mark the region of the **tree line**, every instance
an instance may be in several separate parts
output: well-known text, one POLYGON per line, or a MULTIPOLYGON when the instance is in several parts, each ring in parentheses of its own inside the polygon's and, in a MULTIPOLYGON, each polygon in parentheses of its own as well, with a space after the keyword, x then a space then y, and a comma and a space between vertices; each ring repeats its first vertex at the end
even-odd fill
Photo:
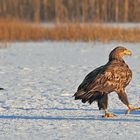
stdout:
POLYGON ((12 18, 20 20, 30 21, 37 22, 140 22, 140 0, 0 0, 0 17, 3 18, 12 18))

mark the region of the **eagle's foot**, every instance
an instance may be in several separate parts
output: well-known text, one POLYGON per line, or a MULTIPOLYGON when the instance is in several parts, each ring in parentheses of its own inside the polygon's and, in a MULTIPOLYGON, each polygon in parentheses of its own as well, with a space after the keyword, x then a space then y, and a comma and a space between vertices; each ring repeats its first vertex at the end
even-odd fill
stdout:
POLYGON ((130 105, 129 104, 128 109, 125 114, 129 114, 131 112, 136 110, 140 110, 140 107, 135 108, 130 105))
POLYGON ((112 118, 117 117, 117 115, 109 113, 106 113, 101 117, 106 118, 112 118))

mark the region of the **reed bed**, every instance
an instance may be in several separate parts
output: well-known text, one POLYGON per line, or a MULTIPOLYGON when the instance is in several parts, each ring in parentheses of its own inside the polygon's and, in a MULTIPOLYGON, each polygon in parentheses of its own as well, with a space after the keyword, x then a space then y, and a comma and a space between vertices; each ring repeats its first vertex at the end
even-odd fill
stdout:
POLYGON ((0 20, 0 41, 40 41, 44 40, 63 41, 99 41, 104 42, 106 43, 110 41, 114 41, 135 42, 140 42, 140 28, 123 28, 115 27, 105 26, 101 24, 82 24, 78 23, 64 24, 56 24, 50 27, 51 26, 42 26, 42 24, 33 24, 19 21, 15 20, 0 20))
POLYGON ((24 22, 13 20, 0 20, 0 41, 28 41, 32 40, 34 41, 41 40, 45 40, 46 38, 46 29, 45 29, 41 26, 33 26, 32 24, 24 22))
POLYGON ((80 25, 82 24, 68 24, 64 25, 57 25, 52 28, 48 28, 47 31, 47 39, 52 40, 58 40, 56 41, 62 40, 79 41, 96 41, 107 42, 115 40, 116 41, 133 42, 140 42, 140 28, 125 28, 125 29, 118 27, 110 27, 99 24, 94 24, 90 25, 86 24, 80 25))

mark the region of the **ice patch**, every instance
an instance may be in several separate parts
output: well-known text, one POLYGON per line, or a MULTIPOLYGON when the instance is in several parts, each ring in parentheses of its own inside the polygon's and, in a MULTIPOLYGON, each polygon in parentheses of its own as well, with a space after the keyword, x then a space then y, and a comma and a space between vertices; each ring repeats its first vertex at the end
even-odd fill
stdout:
MULTIPOLYGON (((74 100, 73 95, 77 89, 78 85, 81 83, 85 76, 87 74, 95 68, 106 63, 108 59, 108 54, 118 43, 116 42, 108 44, 96 43, 85 43, 79 42, 75 43, 65 42, 39 42, 32 43, 12 43, 10 48, 5 51, 0 51, 1 56, 0 74, 1 78, 0 85, 6 88, 6 90, 0 92, 0 140, 8 139, 12 140, 19 139, 29 140, 36 139, 44 140, 47 138, 48 140, 59 139, 75 140, 100 139, 104 140, 109 139, 119 139, 123 140, 128 139, 134 139, 139 140, 140 134, 139 127, 140 129, 140 111, 135 111, 128 115, 124 115, 127 108, 121 102, 115 93, 110 94, 109 99, 109 111, 116 114, 117 118, 111 119, 113 118, 106 119, 101 117, 102 113, 98 111, 97 104, 96 102, 91 105, 87 104, 83 104, 79 101, 74 100)), ((140 74, 139 69, 140 63, 139 59, 140 55, 140 49, 139 44, 132 44, 124 43, 123 46, 125 46, 132 51, 134 55, 129 58, 125 58, 126 62, 129 64, 133 71, 133 79, 127 90, 130 103, 135 106, 140 106, 140 93, 139 95, 140 84, 139 80, 140 74)))

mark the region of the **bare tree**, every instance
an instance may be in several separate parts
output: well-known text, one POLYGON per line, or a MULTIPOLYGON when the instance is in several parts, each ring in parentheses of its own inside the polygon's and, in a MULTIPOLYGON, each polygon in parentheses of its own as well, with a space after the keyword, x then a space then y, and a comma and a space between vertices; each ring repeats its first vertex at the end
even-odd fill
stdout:
POLYGON ((124 22, 128 22, 128 5, 129 3, 128 2, 130 1, 126 0, 125 0, 124 5, 124 22))
POLYGON ((88 4, 89 0, 83 0, 82 3, 82 21, 85 22, 86 21, 88 17, 88 13, 89 3, 88 4))
POLYGON ((101 10, 102 8, 101 12, 102 11, 101 17, 102 21, 105 21, 106 23, 107 19, 107 0, 100 1, 102 2, 101 10))
POLYGON ((73 22, 73 21, 80 22, 82 21, 87 22, 95 21, 102 22, 140 22, 140 17, 139 19, 140 11, 140 0, 0 0, 0 17, 13 18, 24 20, 40 22, 43 21, 47 21, 51 22, 53 21, 60 22, 64 22, 68 21, 73 22))
POLYGON ((119 20, 119 0, 115 0, 115 22, 118 22, 119 20))

